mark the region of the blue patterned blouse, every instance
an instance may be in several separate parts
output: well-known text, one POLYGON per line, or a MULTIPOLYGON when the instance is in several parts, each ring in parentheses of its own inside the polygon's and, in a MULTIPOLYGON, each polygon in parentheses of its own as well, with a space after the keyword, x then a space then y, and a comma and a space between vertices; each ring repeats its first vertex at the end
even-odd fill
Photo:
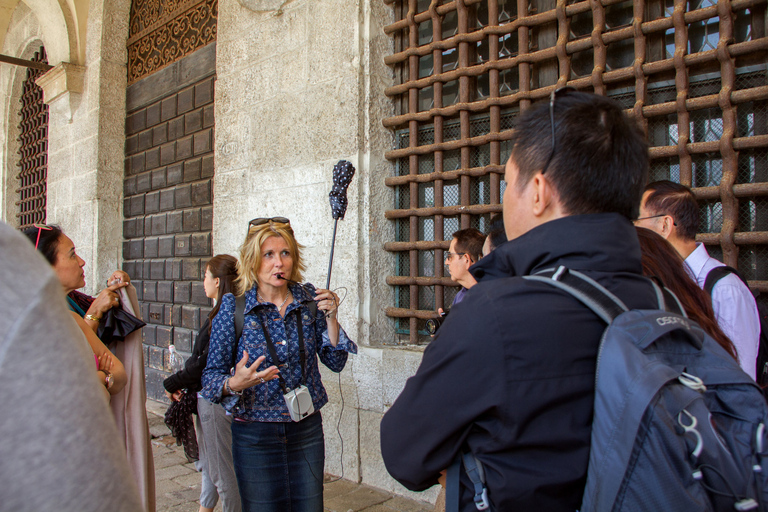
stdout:
MULTIPOLYGON (((249 353, 249 367, 259 356, 266 356, 260 371, 276 363, 288 387, 293 388, 301 384, 301 368, 299 351, 296 308, 300 308, 306 356, 306 384, 312 397, 315 411, 319 410, 328 400, 319 371, 316 354, 327 367, 338 374, 344 367, 349 353, 357 354, 357 347, 341 328, 339 334, 339 342, 335 348, 331 345, 323 312, 318 310, 316 320, 304 302, 314 300, 315 288, 311 283, 303 286, 288 284, 294 298, 282 319, 275 304, 258 302, 256 285, 246 293, 243 333, 236 347, 236 361, 241 360, 244 350, 249 353), (279 363, 273 362, 268 351, 262 325, 267 326, 278 357, 279 363)), ((290 422, 291 418, 282 395, 279 378, 245 389, 242 397, 232 396, 221 397, 225 380, 231 376, 232 351, 235 346, 235 327, 234 323, 235 299, 231 293, 222 298, 220 310, 213 320, 207 364, 202 377, 202 396, 215 403, 220 403, 238 419, 248 421, 279 422, 290 422)))

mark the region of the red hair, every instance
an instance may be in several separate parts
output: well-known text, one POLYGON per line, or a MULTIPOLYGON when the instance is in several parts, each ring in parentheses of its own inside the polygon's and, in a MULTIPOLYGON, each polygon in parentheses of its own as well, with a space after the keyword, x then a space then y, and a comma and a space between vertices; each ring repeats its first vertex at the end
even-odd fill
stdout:
POLYGON ((648 229, 636 227, 642 253, 642 266, 644 276, 657 278, 661 283, 678 297, 688 317, 697 322, 702 328, 707 333, 732 356, 738 360, 734 345, 717 324, 709 295, 697 285, 689 275, 684 260, 668 241, 656 233, 648 229))

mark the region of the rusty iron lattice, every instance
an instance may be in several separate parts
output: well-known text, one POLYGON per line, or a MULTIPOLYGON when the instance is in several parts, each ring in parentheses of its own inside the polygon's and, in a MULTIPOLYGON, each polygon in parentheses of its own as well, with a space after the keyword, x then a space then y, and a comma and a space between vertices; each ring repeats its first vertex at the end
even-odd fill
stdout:
POLYGON ((384 60, 394 70, 397 83, 384 91, 395 103, 397 112, 383 123, 395 131, 397 144, 385 156, 395 164, 396 173, 384 182, 395 191, 395 205, 385 216, 396 223, 396 239, 384 247, 395 254, 397 273, 386 281, 396 289, 396 304, 386 312, 398 322, 398 331, 411 344, 426 340, 419 332, 425 319, 434 316, 434 309, 449 306, 454 287, 443 268, 443 253, 448 247, 452 230, 469 227, 487 228, 490 213, 501 212, 501 178, 508 155, 514 117, 537 101, 547 98, 553 89, 567 85, 615 98, 642 126, 649 139, 652 179, 670 179, 691 186, 702 204, 702 229, 697 239, 709 245, 710 252, 743 271, 754 288, 768 292, 768 39, 765 28, 766 1, 758 0, 384 0, 395 10, 395 22, 383 29, 395 40, 395 52, 384 60))
POLYGON ((127 43, 128 53, 128 81, 129 85, 175 62, 198 49, 216 40, 217 32, 218 0, 133 0, 130 19, 130 35, 127 43))
MULTIPOLYGON (((20 169, 17 178, 19 185, 17 190, 18 198, 16 202, 19 228, 29 227, 36 223, 44 223, 46 219, 47 165, 48 119, 48 107, 43 100, 43 91, 34 81, 46 72, 39 69, 28 68, 20 100, 21 105, 18 141, 20 145, 18 150, 19 158, 17 165, 20 169)), ((35 53, 33 61, 47 64, 45 51, 42 46, 39 52, 35 53)))

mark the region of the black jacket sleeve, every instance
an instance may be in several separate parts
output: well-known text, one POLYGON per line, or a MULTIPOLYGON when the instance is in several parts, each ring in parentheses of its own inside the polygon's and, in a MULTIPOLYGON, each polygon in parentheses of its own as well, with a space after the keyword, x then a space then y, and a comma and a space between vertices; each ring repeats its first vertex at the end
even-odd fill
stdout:
POLYGON ((409 490, 421 491, 437 483, 440 471, 447 469, 464 443, 474 423, 480 418, 493 413, 500 394, 495 388, 499 382, 487 377, 495 373, 489 366, 503 364, 504 357, 493 344, 483 343, 486 337, 493 334, 495 322, 483 312, 491 307, 485 301, 465 300, 453 308, 437 336, 425 350, 421 364, 416 374, 407 381, 403 391, 382 419, 380 433, 382 455, 388 472, 409 490))
POLYGON ((202 389, 201 382, 202 374, 207 362, 210 336, 209 331, 210 320, 207 317, 204 323, 198 332, 191 356, 186 360, 184 369, 166 378, 163 383, 164 387, 168 392, 173 393, 181 389, 186 389, 191 392, 196 392, 202 389))

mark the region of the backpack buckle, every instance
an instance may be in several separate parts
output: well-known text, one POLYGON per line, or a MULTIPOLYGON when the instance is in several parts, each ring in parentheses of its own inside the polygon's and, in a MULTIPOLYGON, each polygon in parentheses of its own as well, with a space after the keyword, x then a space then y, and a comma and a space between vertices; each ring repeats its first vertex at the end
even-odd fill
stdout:
POLYGON ((475 494, 474 499, 475 504, 476 508, 480 511, 488 509, 490 505, 488 499, 487 490, 484 486, 481 493, 475 494))

